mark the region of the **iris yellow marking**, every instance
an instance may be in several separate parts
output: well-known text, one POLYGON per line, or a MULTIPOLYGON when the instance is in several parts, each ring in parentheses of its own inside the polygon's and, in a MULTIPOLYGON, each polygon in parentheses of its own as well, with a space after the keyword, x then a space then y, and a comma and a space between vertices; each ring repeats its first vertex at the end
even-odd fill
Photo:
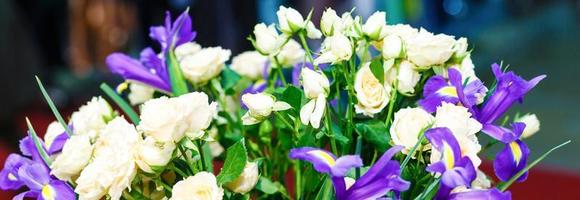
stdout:
POLYGON ((335 162, 334 158, 327 153, 323 151, 318 150, 314 150, 309 153, 313 155, 320 158, 326 162, 329 166, 333 166, 335 163, 335 162))
POLYGON ((522 156, 522 151, 518 143, 514 141, 509 144, 515 161, 517 166, 521 160, 522 156))
POLYGON ((447 96, 457 97, 458 95, 457 96, 457 91, 455 87, 451 86, 446 86, 442 88, 437 91, 437 93, 447 96))
POLYGON ((42 197, 46 200, 54 200, 55 198, 55 192, 53 188, 49 185, 47 184, 42 187, 41 193, 42 197))

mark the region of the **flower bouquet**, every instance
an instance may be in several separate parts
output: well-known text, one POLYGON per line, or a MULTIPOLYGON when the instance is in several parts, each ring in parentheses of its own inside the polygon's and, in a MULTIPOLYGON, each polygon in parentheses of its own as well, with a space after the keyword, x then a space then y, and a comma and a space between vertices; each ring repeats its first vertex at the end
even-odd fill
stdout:
POLYGON ((137 59, 121 53, 113 53, 105 60, 111 71, 126 79, 114 89, 104 83, 100 87, 109 99, 95 97, 66 120, 61 116, 37 78, 40 89, 57 120, 48 126, 45 136, 41 139, 28 119, 29 135, 20 141, 21 154, 10 154, 0 175, 0 189, 24 191, 13 199, 31 198, 43 199, 319 199, 510 199, 509 185, 526 180, 529 169, 562 144, 529 163, 530 150, 523 140, 539 130, 539 120, 532 114, 509 116, 504 113, 515 103, 520 101, 545 75, 526 80, 498 63, 490 67, 496 79, 485 85, 475 74, 467 39, 432 33, 406 25, 386 25, 386 12, 376 12, 366 20, 349 12, 339 15, 330 8, 323 12, 319 29, 311 21, 312 11, 305 17, 295 10, 281 6, 277 12, 278 24, 257 24, 248 39, 256 49, 236 55, 228 65, 231 52, 220 47, 202 47, 193 41, 196 35, 187 11, 173 20, 168 12, 163 25, 151 27, 149 36, 159 44, 156 48, 144 48, 137 59), (481 163, 480 154, 495 145, 503 146, 493 161, 494 174, 486 174, 478 169, 481 163), (320 50, 312 50, 307 42, 323 38, 320 50), (482 147, 480 138, 492 141, 482 147), (500 181, 494 182, 487 176, 494 176, 500 181))

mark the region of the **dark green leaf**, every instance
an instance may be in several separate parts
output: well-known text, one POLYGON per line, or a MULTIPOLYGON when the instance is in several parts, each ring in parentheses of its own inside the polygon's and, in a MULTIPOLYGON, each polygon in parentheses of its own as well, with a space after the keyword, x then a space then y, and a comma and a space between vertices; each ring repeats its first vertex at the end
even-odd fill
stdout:
POLYGON ((225 67, 222 72, 221 75, 221 84, 223 88, 226 92, 226 94, 231 94, 235 91, 234 88, 238 82, 241 78, 242 77, 228 67, 225 67))
POLYGON ((246 164, 247 160, 247 156, 245 144, 243 138, 236 143, 228 148, 226 152, 226 158, 223 167, 221 171, 217 177, 218 184, 222 185, 234 180, 242 173, 246 164))
POLYGON ((302 94, 303 94, 301 90, 293 86, 288 86, 284 91, 282 94, 282 98, 280 100, 285 102, 291 105, 294 109, 298 110, 301 106, 302 98, 302 94))
POLYGON ((367 121, 355 124, 355 128, 357 133, 362 136, 365 141, 370 143, 376 147, 379 151, 383 152, 387 150, 390 146, 389 142, 390 140, 390 136, 388 130, 386 126, 382 121, 375 120, 367 121))
POLYGON ((382 61, 382 59, 378 58, 380 59, 374 59, 371 61, 370 68, 371 71, 377 80, 382 84, 384 83, 384 69, 382 61))
POLYGON ((330 200, 332 199, 334 195, 333 186, 330 178, 326 178, 322 186, 315 199, 318 200, 330 200))
POLYGON ((101 90, 103 90, 107 96, 113 100, 130 119, 135 125, 137 125, 141 122, 139 116, 128 103, 113 90, 108 84, 104 83, 103 82, 100 86, 101 90))

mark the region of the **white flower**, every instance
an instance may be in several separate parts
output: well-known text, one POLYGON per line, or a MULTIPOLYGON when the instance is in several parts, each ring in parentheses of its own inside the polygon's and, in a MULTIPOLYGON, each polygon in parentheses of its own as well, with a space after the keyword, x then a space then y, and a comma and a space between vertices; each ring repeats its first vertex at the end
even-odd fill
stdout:
POLYGON ((400 145, 404 147, 403 151, 406 155, 409 151, 418 141, 419 134, 428 126, 434 121, 434 117, 421 108, 405 108, 401 109, 395 113, 393 122, 390 128, 390 132, 392 140, 395 145, 400 145))
POLYGON ((357 73, 356 76, 354 86, 358 102, 355 106, 356 113, 361 113, 367 116, 372 117, 377 113, 381 112, 389 102, 390 95, 391 89, 390 85, 386 84, 381 84, 371 71, 370 68, 370 63, 366 62, 363 66, 357 73))
POLYGON ((121 117, 117 117, 107 124, 94 146, 94 160, 86 166, 82 171, 79 177, 76 181, 77 185, 75 192, 79 195, 79 199, 101 199, 106 193, 114 200, 120 199, 122 191, 130 187, 131 183, 137 172, 137 168, 134 159, 133 150, 141 137, 137 132, 134 126, 121 117))
POLYGON ((418 33, 418 30, 412 27, 407 24, 397 24, 395 25, 387 25, 386 27, 388 35, 398 36, 398 37, 402 39, 404 43, 408 42, 410 40, 415 37, 418 33))
POLYGON ((306 29, 307 37, 311 39, 317 39, 321 38, 322 34, 320 30, 317 29, 311 21, 308 21, 306 25, 306 29))
POLYGON ((171 142, 165 143, 157 142, 153 137, 148 137, 144 140, 140 141, 136 146, 134 154, 135 156, 135 161, 139 168, 148 173, 154 173, 154 167, 161 167, 166 166, 171 159, 173 152, 175 148, 175 144, 171 142))
POLYGON ((422 28, 414 38, 407 41, 406 45, 407 55, 409 60, 418 66, 422 68, 428 68, 433 65, 437 65, 445 63, 449 59, 453 53, 453 47, 455 44, 455 39, 451 36, 440 34, 434 35, 422 28))
POLYGON ((332 8, 327 8, 323 13, 321 18, 320 25, 322 32, 325 36, 331 36, 335 34, 336 33, 342 33, 343 29, 345 28, 342 20, 332 8))
POLYGON ((388 35, 383 39, 382 50, 381 48, 382 57, 385 59, 400 58, 403 50, 403 44, 402 40, 399 36, 393 35, 388 35))
POLYGON ((269 94, 265 93, 257 93, 255 94, 247 93, 242 96, 242 102, 248 107, 248 111, 242 118, 244 125, 250 125, 258 123, 266 119, 273 111, 277 111, 286 110, 291 108, 291 106, 285 102, 276 101, 275 97, 269 94))
POLYGON ((219 75, 225 65, 225 62, 230 59, 231 51, 220 47, 211 47, 209 48, 205 48, 194 54, 190 56, 183 58, 180 62, 180 66, 182 70, 185 77, 195 83, 204 83, 213 78, 219 75))
POLYGON ((231 69, 237 73, 251 80, 257 80, 261 78, 263 73, 266 66, 266 62, 268 61, 268 57, 262 55, 256 51, 247 51, 238 55, 232 59, 231 69))
POLYGON ((326 38, 323 44, 322 54, 314 60, 314 64, 327 63, 335 63, 348 60, 351 58, 353 51, 351 43, 349 39, 345 36, 341 34, 335 34, 326 38))
POLYGON ((91 144, 90 139, 88 135, 73 135, 65 144, 60 154, 56 158, 50 167, 52 168, 51 174, 62 180, 71 181, 73 177, 77 177, 81 171, 88 163, 91 158, 93 151, 93 147, 91 144))
POLYGON ((101 97, 94 97, 86 104, 80 107, 78 111, 73 113, 71 117, 72 126, 74 127, 73 131, 75 135, 83 135, 87 134, 93 141, 98 135, 100 130, 106 125, 107 121, 114 117, 114 112, 110 105, 101 97))
POLYGON ((317 128, 316 129, 320 127, 320 123, 324 114, 326 107, 326 99, 324 95, 320 94, 316 99, 312 99, 301 108, 300 113, 300 117, 301 121, 304 125, 308 125, 309 123, 313 128, 317 128))
POLYGON ((141 121, 138 128, 143 131, 146 136, 150 136, 161 142, 178 142, 183 138, 185 131, 189 128, 187 123, 185 122, 186 118, 190 113, 182 109, 184 107, 175 100, 164 96, 159 98, 150 100, 143 104, 140 117, 141 121))
POLYGON ((177 97, 176 100, 180 105, 182 113, 185 113, 185 122, 188 128, 186 134, 190 139, 197 139, 203 136, 204 131, 209 127, 213 119, 217 114, 218 110, 216 102, 209 102, 209 99, 206 93, 200 92, 193 92, 177 97))
POLYGON ((274 53, 278 51, 281 44, 280 40, 280 36, 276 30, 274 24, 267 26, 263 23, 255 25, 253 32, 256 38, 254 44, 257 51, 264 55, 269 55, 274 53))
POLYGON ((236 193, 244 194, 252 190, 257 183, 259 178, 259 176, 258 165, 254 162, 248 162, 245 167, 242 173, 239 177, 232 181, 226 184, 226 187, 232 191, 236 193))
POLYGON ((304 60, 305 54, 305 52, 297 41, 290 39, 282 48, 276 58, 281 66, 286 67, 291 67, 300 62, 304 60))
POLYGON ((170 200, 222 200, 224 193, 223 189, 217 185, 217 181, 214 175, 208 172, 200 172, 196 174, 178 182, 173 186, 172 193, 170 200))
POLYGON ((285 33, 290 35, 291 34, 297 32, 305 27, 306 24, 304 19, 300 13, 296 10, 292 8, 287 8, 283 6, 280 6, 278 11, 276 12, 278 19, 279 24, 281 31, 285 33))
POLYGON ((387 33, 386 30, 386 13, 381 11, 377 11, 370 16, 362 27, 362 32, 368 37, 372 40, 380 40, 385 37, 387 33))
POLYGON ((533 135, 539 131, 540 129, 540 122, 535 114, 527 114, 523 116, 522 116, 514 121, 518 122, 522 122, 525 123, 526 126, 521 136, 523 138, 527 138, 533 135))
POLYGON ((402 93, 405 94, 411 94, 415 92, 414 88, 420 79, 421 75, 420 73, 415 70, 415 65, 408 61, 404 60, 399 63, 397 77, 396 75, 397 81, 397 90, 402 93))
MULTIPOLYGON (((476 119, 472 118, 470 113, 467 108, 449 103, 443 102, 442 105, 437 108, 434 127, 444 127, 449 128, 458 141, 463 156, 468 156, 476 167, 481 164, 481 160, 476 154, 482 149, 475 134, 481 130, 482 126, 476 119)), ((431 156, 431 162, 437 162, 440 158, 440 153, 434 149, 431 156)))
POLYGON ((175 55, 178 61, 180 61, 184 58, 193 55, 201 50, 201 46, 195 42, 187 42, 176 47, 174 53, 175 51, 175 55))
POLYGON ((468 46, 467 39, 464 37, 462 37, 457 40, 456 40, 452 50, 454 51, 454 56, 460 58, 466 55, 467 54, 467 50, 468 46))
POLYGON ((329 89, 330 84, 328 79, 326 77, 322 72, 317 72, 308 68, 302 68, 301 73, 301 80, 304 90, 306 97, 310 99, 314 99, 318 97, 319 95, 323 95, 325 97, 328 95, 329 89))
POLYGON ((491 188, 491 181, 484 172, 478 169, 476 171, 476 176, 475 180, 471 183, 471 187, 474 189, 487 189, 491 188))
POLYGON ((155 89, 146 85, 139 83, 133 82, 129 84, 130 92, 128 95, 128 98, 131 104, 134 105, 140 104, 152 98, 155 91, 155 89))
POLYGON ((50 147, 57 136, 62 135, 60 134, 65 133, 65 129, 64 128, 59 122, 55 121, 54 121, 49 124, 45 133, 44 138, 45 145, 47 148, 51 148, 50 147))

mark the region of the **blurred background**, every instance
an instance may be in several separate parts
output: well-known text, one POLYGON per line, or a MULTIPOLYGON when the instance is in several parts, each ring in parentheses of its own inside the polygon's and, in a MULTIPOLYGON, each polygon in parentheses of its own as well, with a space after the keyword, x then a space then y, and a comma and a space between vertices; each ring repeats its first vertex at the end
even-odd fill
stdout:
MULTIPOLYGON (((36 86, 33 75, 39 75, 63 115, 68 115, 92 96, 101 94, 97 84, 103 82, 120 83, 120 78, 109 73, 104 63, 105 57, 112 52, 121 51, 136 55, 143 47, 155 45, 148 36, 149 26, 161 24, 166 10, 171 12, 174 17, 188 7, 197 35, 196 41, 203 46, 221 46, 232 50, 233 55, 252 48, 246 39, 257 22, 273 23, 277 20, 275 14, 279 5, 292 6, 304 14, 313 9, 313 22, 317 25, 324 9, 329 6, 341 13, 356 7, 355 13, 366 17, 378 10, 386 11, 388 24, 408 23, 416 27, 423 27, 433 32, 467 37, 473 51, 472 56, 481 79, 490 83, 493 79, 489 67, 491 63, 502 61, 527 79, 540 74, 548 74, 547 78, 527 96, 525 103, 513 110, 536 113, 541 121, 541 132, 526 141, 532 150, 533 159, 555 145, 568 139, 572 139, 572 144, 554 153, 533 170, 527 182, 513 186, 512 191, 517 199, 580 199, 580 193, 576 192, 580 185, 580 107, 576 104, 580 98, 580 65, 580 0, 383 0, 318 0, 314 1, 254 0, 179 0, 157 1, 99 0, 2 0, 0 4, 0 69, 0 86, 3 96, 0 100, 0 164, 10 152, 18 151, 18 139, 26 135, 24 117, 28 115, 39 133, 43 133, 46 127, 54 118, 36 86)), ((493 175, 492 165, 488 161, 484 166, 485 171, 493 175)), ((11 196, 0 196, 4 200, 11 196)))

